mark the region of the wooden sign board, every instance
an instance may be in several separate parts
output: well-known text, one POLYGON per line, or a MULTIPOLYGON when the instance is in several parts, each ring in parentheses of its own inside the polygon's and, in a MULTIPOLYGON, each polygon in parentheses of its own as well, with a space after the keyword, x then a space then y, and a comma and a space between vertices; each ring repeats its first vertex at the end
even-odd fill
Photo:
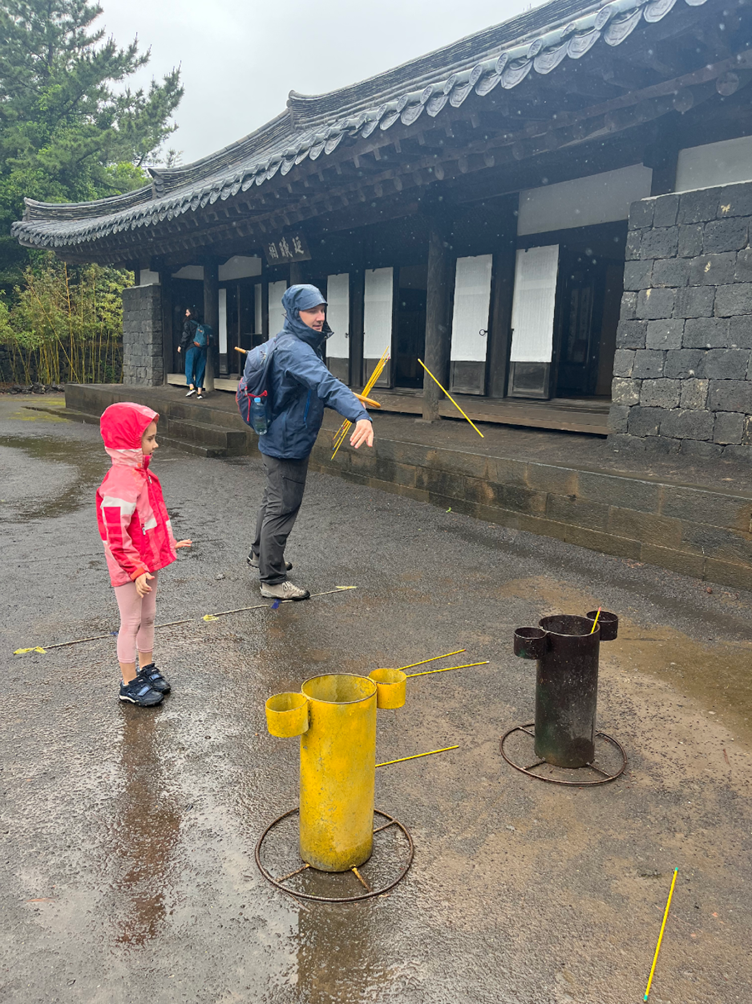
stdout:
POLYGON ((294 262, 310 260, 311 256, 305 237, 301 232, 296 232, 265 240, 264 248, 267 265, 272 266, 294 262))

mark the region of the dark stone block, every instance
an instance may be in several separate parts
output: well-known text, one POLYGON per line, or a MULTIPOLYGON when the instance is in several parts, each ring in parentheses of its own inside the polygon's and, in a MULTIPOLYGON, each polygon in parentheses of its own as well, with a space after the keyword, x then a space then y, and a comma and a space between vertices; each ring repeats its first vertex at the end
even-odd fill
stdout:
POLYGON ((703 243, 703 250, 705 254, 733 251, 738 251, 747 246, 749 226, 748 221, 744 218, 714 220, 705 224, 703 243))
POLYGON ((612 382, 612 403, 628 406, 639 404, 640 386, 640 381, 631 379, 621 378, 614 378, 612 382))
POLYGON ((613 434, 608 437, 608 441, 615 452, 628 452, 632 453, 639 452, 644 452, 646 440, 626 434, 613 434))
POLYGON ((555 520, 576 525, 598 529, 606 529, 608 522, 609 507, 596 502, 552 494, 547 496, 546 515, 555 520))
MULTIPOLYGON (((665 485, 661 514, 671 517, 693 522, 744 530, 749 526, 750 512, 750 505, 748 500, 742 497, 707 490, 676 485, 665 485)), ((707 451, 713 444, 701 443, 707 451)), ((681 452, 686 452, 683 444, 681 452)))
MULTIPOLYGON (((578 474, 578 485, 576 493, 579 498, 586 499, 610 506, 618 506, 635 510, 645 513, 657 513, 660 499, 660 485, 635 479, 583 471, 578 474)), ((644 440, 638 437, 619 437, 619 443, 630 447, 634 446, 641 451, 644 447, 644 440)))
POLYGON ((637 317, 643 319, 658 319, 671 317, 675 303, 676 291, 672 289, 649 289, 638 292, 637 317))
POLYGON ((740 412, 747 415, 752 414, 752 381, 742 380, 711 380, 709 386, 708 407, 713 411, 729 411, 740 412))
POLYGON ((647 321, 620 321, 617 328, 616 343, 618 349, 644 349, 646 344, 647 326, 647 321))
POLYGON ((709 349, 705 354, 701 375, 710 379, 723 379, 730 380, 739 377, 742 373, 746 374, 749 363, 750 354, 748 350, 724 348, 709 349))
POLYGON ((746 415, 744 422, 744 426, 742 438, 742 445, 752 445, 752 416, 746 415))
POLYGON ((729 343, 731 347, 744 348, 752 348, 752 318, 748 315, 738 315, 729 319, 729 343))
POLYGON ((717 412, 715 415, 715 422, 713 438, 716 443, 737 445, 741 444, 744 428, 745 416, 737 412, 717 412))
POLYGON ((664 360, 664 353, 660 351, 642 350, 635 353, 635 358, 633 371, 632 375, 634 379, 654 379, 663 376, 664 360))
POLYGON ((664 376, 668 378, 685 379, 696 377, 700 375, 703 362, 704 351, 693 349, 681 349, 667 351, 664 367, 664 376))
POLYGON ((629 229, 633 230, 651 227, 653 226, 653 217, 655 205, 655 200, 650 199, 637 201, 630 205, 629 216, 629 229))
POLYGON ((718 219, 743 216, 747 217, 752 216, 752 183, 747 182, 742 184, 725 186, 720 190, 717 207, 717 215, 718 219))
POLYGON ((691 439, 681 440, 680 453, 685 455, 692 456, 703 459, 716 459, 721 457, 723 448, 715 443, 691 439))
POLYGON ((659 455, 663 456, 671 454, 675 454, 679 452, 681 441, 660 435, 656 437, 648 437, 644 440, 645 444, 645 452, 649 454, 659 455))
POLYGON ((676 223, 679 206, 679 202, 680 196, 676 194, 667 194, 656 199, 654 205, 653 227, 657 228, 662 227, 671 227, 676 223))
POLYGON ((734 251, 721 254, 711 255, 704 255, 690 260, 689 286, 707 285, 717 285, 734 282, 737 255, 734 251))
POLYGON ((679 405, 682 381, 675 379, 649 379, 643 381, 640 391, 640 405, 644 407, 668 409, 675 408, 679 405))
POLYGON ((725 318, 709 317, 689 318, 685 324, 682 348, 726 348, 729 344, 729 321, 725 318))
POLYGON ((752 463, 752 446, 742 445, 729 445, 723 447, 722 457, 748 463, 752 463))
POLYGON ((678 227, 671 227, 652 229, 645 232, 640 245, 640 258, 647 259, 669 258, 676 255, 678 247, 678 227))
POLYGON ((734 283, 736 284, 719 286, 716 292, 715 307, 715 315, 723 317, 752 313, 752 283, 734 283))
POLYGON ((652 544, 645 543, 641 545, 640 556, 641 561, 667 569, 678 574, 699 578, 703 577, 705 566, 704 556, 700 555, 689 554, 683 551, 652 544))
POLYGON ((741 561, 748 564, 752 564, 752 542, 732 530, 701 523, 685 523, 683 539, 688 548, 707 556, 729 560, 741 561))
POLYGON ((687 284, 689 272, 689 260, 682 258, 670 258, 668 259, 659 259, 653 262, 652 275, 652 286, 681 287, 687 284))
POLYGON ((622 294, 620 310, 620 320, 624 321, 634 319, 636 315, 637 297, 637 292, 631 291, 627 291, 622 294))
POLYGON ((661 423, 660 432, 661 436, 679 439, 691 439, 707 441, 712 439, 713 434, 714 416, 709 411, 693 411, 678 409, 666 412, 661 423))
POLYGON ((680 224, 685 224, 709 221, 715 219, 717 215, 718 199, 718 189, 705 189, 680 194, 680 205, 677 219, 680 224))
POLYGON ((682 257, 689 258, 702 254, 703 245, 703 233, 704 229, 703 224, 680 225, 679 230, 677 254, 682 257))
POLYGON ((629 413, 636 409, 625 406, 612 404, 609 413, 609 427, 612 433, 623 433, 627 432, 629 413))
POLYGON ((738 282, 752 282, 752 248, 746 248, 738 252, 737 257, 735 273, 735 280, 738 282))
POLYGON ((674 316, 685 318, 710 317, 713 313, 715 294, 715 288, 711 286, 689 286, 677 290, 676 301, 674 311, 674 316))
POLYGON ((624 290, 639 290, 652 286, 651 275, 653 264, 651 260, 637 260, 625 262, 624 275, 624 290))
POLYGON ((683 409, 700 410, 706 409, 709 385, 709 381, 705 379, 687 379, 681 381, 681 389, 680 406, 683 409))
POLYGON ((635 260, 641 257, 642 234, 648 232, 641 230, 630 230, 627 235, 625 247, 625 261, 635 260))
POLYGON ((613 367, 613 376, 618 377, 631 377, 634 363, 635 350, 621 349, 617 349, 615 353, 613 367))
POLYGON ((609 530, 618 535, 641 541, 667 546, 679 547, 681 542, 682 525, 680 521, 667 518, 650 513, 638 512, 630 508, 624 508, 612 507, 609 514, 609 530))
POLYGON ((629 409, 628 426, 628 432, 633 435, 641 437, 658 436, 661 420, 666 411, 659 407, 647 407, 637 406, 629 409))
POLYGON ((648 322, 646 341, 646 348, 655 350, 676 349, 681 348, 685 321, 680 318, 656 320, 648 322))

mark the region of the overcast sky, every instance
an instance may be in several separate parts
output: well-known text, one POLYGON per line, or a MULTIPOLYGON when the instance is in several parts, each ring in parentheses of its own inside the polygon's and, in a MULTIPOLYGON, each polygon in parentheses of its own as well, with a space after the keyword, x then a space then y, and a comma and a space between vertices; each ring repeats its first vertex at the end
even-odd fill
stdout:
POLYGON ((290 90, 316 95, 361 80, 539 5, 539 0, 385 0, 365 4, 342 0, 123 0, 99 0, 105 11, 98 22, 122 46, 138 34, 142 48, 152 47, 151 63, 136 81, 142 85, 181 64, 185 94, 177 113, 178 130, 170 144, 182 152, 182 164, 187 164, 243 137, 283 110, 290 90))

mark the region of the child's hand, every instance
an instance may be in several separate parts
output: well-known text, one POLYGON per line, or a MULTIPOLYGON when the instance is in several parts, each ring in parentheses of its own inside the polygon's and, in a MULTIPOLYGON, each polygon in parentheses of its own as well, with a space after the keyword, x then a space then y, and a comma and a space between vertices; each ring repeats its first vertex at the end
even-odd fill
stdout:
POLYGON ((186 548, 192 546, 192 539, 185 539, 180 541, 176 542, 175 547, 178 548, 186 548))
POLYGON ((147 572, 137 577, 135 581, 137 593, 141 599, 151 592, 151 588, 148 584, 147 580, 151 580, 155 577, 147 572))

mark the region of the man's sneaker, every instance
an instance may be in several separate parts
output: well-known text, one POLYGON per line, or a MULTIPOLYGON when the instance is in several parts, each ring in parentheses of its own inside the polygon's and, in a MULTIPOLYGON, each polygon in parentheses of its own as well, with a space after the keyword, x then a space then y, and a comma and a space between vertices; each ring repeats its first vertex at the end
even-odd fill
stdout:
POLYGON ((190 388, 192 389, 189 389, 185 396, 190 397, 197 393, 195 388, 190 388))
POLYGON ((262 597, 283 600, 303 600, 309 598, 310 594, 308 590, 297 586, 288 580, 286 580, 280 583, 272 585, 262 583, 260 589, 262 597))
POLYGON ((168 694, 172 690, 169 682, 161 673, 153 662, 141 668, 138 675, 143 679, 155 690, 163 694, 168 694))
POLYGON ((119 697, 120 701, 132 703, 142 707, 150 707, 155 706, 161 703, 164 695, 158 691, 154 689, 150 683, 140 676, 137 676, 127 684, 121 682, 119 697))
MULTIPOLYGON (((259 569, 259 556, 252 551, 250 551, 247 558, 247 564, 252 568, 259 569)), ((293 568, 293 564, 289 561, 285 561, 285 567, 288 572, 293 568)))

